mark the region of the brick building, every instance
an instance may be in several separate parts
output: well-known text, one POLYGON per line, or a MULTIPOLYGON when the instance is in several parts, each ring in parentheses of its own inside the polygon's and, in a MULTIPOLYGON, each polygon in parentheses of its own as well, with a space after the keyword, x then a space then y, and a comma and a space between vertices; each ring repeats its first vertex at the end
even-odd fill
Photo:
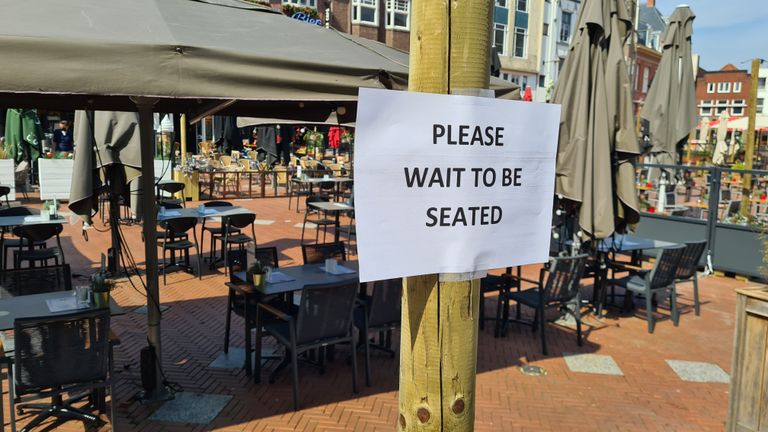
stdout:
POLYGON ((631 74, 634 109, 637 116, 641 110, 661 59, 661 52, 660 39, 666 27, 666 23, 660 11, 649 2, 648 7, 639 7, 639 21, 637 37, 636 56, 633 73, 631 74))
POLYGON ((288 4, 301 7, 307 7, 317 10, 318 16, 324 25, 328 22, 329 26, 346 33, 378 41, 401 50, 408 51, 410 34, 410 0, 269 0, 271 6, 278 9, 284 4, 288 4))
POLYGON ((717 117, 724 112, 730 117, 746 116, 750 81, 749 73, 745 70, 739 69, 732 64, 728 64, 718 71, 707 71, 700 68, 697 75, 696 86, 696 99, 699 116, 717 117))

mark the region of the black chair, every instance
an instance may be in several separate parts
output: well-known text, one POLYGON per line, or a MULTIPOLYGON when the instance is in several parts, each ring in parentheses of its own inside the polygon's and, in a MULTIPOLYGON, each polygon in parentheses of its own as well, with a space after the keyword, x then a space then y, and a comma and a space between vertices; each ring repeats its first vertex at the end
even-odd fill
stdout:
POLYGON ((633 304, 635 294, 639 294, 645 297, 649 333, 653 333, 655 325, 653 298, 659 292, 669 292, 671 319, 676 327, 679 323, 679 316, 676 301, 675 274, 686 247, 684 244, 662 249, 657 256, 656 261, 652 270, 642 270, 634 272, 624 278, 607 280, 606 284, 618 286, 625 289, 625 306, 628 310, 633 304))
MULTIPOLYGON (((53 415, 63 420, 78 419, 94 424, 98 424, 98 416, 71 406, 83 397, 65 400, 64 395, 76 395, 88 390, 97 391, 108 390, 112 397, 110 408, 110 421, 115 422, 114 409, 115 401, 112 392, 112 361, 109 337, 110 333, 110 312, 107 308, 63 315, 17 319, 14 323, 14 366, 12 374, 13 385, 9 392, 11 403, 11 426, 15 431, 16 412, 39 411, 38 415, 24 427, 24 431, 31 430, 53 415), (51 398, 52 404, 25 404, 30 401, 51 398)), ((100 401, 96 405, 103 413, 105 406, 100 401)))
MULTIPOLYGON (((358 287, 358 281, 346 281, 338 283, 306 286, 302 291, 300 305, 296 315, 289 314, 265 303, 259 303, 257 308, 256 357, 254 378, 256 382, 260 382, 261 366, 261 349, 262 327, 286 348, 286 356, 283 361, 270 376, 270 383, 274 382, 277 373, 290 364, 293 374, 293 401, 295 410, 299 410, 299 391, 298 360, 300 355, 311 350, 320 349, 336 344, 347 343, 355 347, 352 329, 353 314, 358 287), (265 315, 278 319, 269 323, 264 319, 265 315)), ((354 348, 351 355, 353 392, 357 394, 357 361, 354 348)))
POLYGON ((693 282, 694 309, 696 317, 700 315, 700 305, 698 289, 698 265, 706 249, 707 243, 704 239, 703 241, 686 242, 684 251, 682 257, 675 273, 675 283, 688 282, 693 282))
MULTIPOLYGON (((516 322, 530 325, 534 331, 539 330, 540 334, 543 354, 547 355, 545 323, 546 323, 545 310, 552 308, 556 308, 573 316, 576 322, 577 344, 581 346, 582 342, 580 308, 581 306, 579 286, 588 256, 584 255, 569 257, 559 257, 551 258, 548 269, 544 268, 540 271, 539 287, 515 292, 502 291, 497 304, 497 320, 502 323, 502 308, 508 309, 511 300, 534 309, 535 314, 532 322, 512 320, 516 322)), ((506 321, 504 319, 501 330, 503 335, 506 330, 506 321)))
MULTIPOLYGON (((392 331, 400 327, 401 322, 402 294, 402 279, 393 279, 374 282, 368 285, 373 285, 372 292, 361 299, 362 307, 355 308, 354 323, 360 333, 361 345, 365 348, 366 364, 369 364, 370 347, 388 353, 393 359, 396 353, 391 347, 391 339, 392 331), (370 333, 378 334, 379 339, 377 344, 371 344, 370 333)), ((366 366, 365 374, 366 378, 366 385, 370 386, 370 372, 366 366)))
POLYGON ((333 258, 342 261, 346 261, 346 256, 344 244, 340 242, 330 243, 306 245, 302 245, 302 252, 304 264, 313 264, 324 263, 326 259, 333 258))
MULTIPOLYGON (((248 243, 253 242, 255 249, 256 245, 255 223, 256 215, 252 213, 245 213, 223 217, 224 235, 215 238, 216 241, 220 241, 224 255, 225 263, 228 262, 227 258, 231 245, 236 245, 239 250, 245 250, 248 243), (233 234, 234 231, 239 232, 250 225, 252 237, 241 233, 233 234)), ((225 266, 225 273, 229 271, 225 266)))
MULTIPOLYGON (((9 232, 10 228, 3 227, 0 231, 0 244, 2 244, 0 261, 2 261, 2 268, 3 270, 7 269, 7 263, 8 251, 11 249, 19 249, 22 245, 26 247, 28 245, 24 240, 16 238, 5 238, 5 234, 9 232)), ((0 217, 13 216, 31 216, 35 214, 28 207, 13 207, 6 209, 0 209, 0 217)), ((38 242, 33 247, 42 249, 47 247, 46 242, 38 242)))
MULTIPOLYGON (((211 238, 209 248, 209 258, 212 263, 216 255, 216 247, 215 238, 218 237, 223 236, 225 227, 223 226, 223 222, 215 226, 208 225, 212 222, 207 218, 203 218, 200 244, 203 245, 205 244, 204 238, 207 231, 211 234, 211 238)), ((211 201, 203 204, 205 208, 233 207, 232 203, 225 201, 211 201)), ((240 233, 239 229, 234 228, 228 233, 235 235, 240 233)))
MULTIPOLYGON (((162 259, 165 260, 167 251, 180 252, 184 252, 185 265, 187 269, 191 269, 189 250, 194 247, 197 254, 198 268, 198 278, 202 279, 202 268, 201 264, 202 258, 196 236, 197 217, 178 217, 178 218, 165 219, 164 223, 166 227, 165 234, 166 239, 175 234, 184 233, 191 230, 193 235, 193 242, 186 239, 180 239, 171 241, 165 240, 162 245, 162 259)), ((169 264, 165 263, 163 266, 163 283, 166 284, 166 275, 169 264)))
POLYGON ((324 196, 314 194, 308 196, 306 199, 306 205, 301 237, 301 243, 304 244, 304 239, 306 227, 309 222, 315 225, 316 236, 315 243, 319 243, 319 233, 321 227, 324 233, 323 242, 326 242, 328 228, 336 225, 335 219, 327 218, 324 212, 310 206, 310 203, 325 202, 329 202, 329 198, 324 196))
POLYGON ((305 197, 310 195, 310 186, 307 184, 302 182, 297 178, 291 178, 288 189, 289 203, 288 209, 291 210, 291 205, 294 195, 296 196, 296 210, 297 214, 300 210, 299 205, 301 197, 305 197))
MULTIPOLYGON (((227 314, 225 322, 224 352, 228 353, 230 342, 231 317, 232 313, 243 318, 245 326, 244 333, 246 340, 246 352, 250 351, 250 332, 255 326, 255 309, 257 302, 250 291, 246 292, 242 282, 235 277, 234 273, 247 270, 248 266, 247 259, 247 250, 233 250, 228 256, 228 265, 230 281, 228 297, 227 314)), ((256 248, 255 258, 264 264, 275 268, 279 267, 277 248, 273 247, 256 248)), ((251 372, 250 360, 246 364, 246 372, 249 376, 251 372)))
POLYGON ((21 268, 21 263, 25 261, 30 262, 30 267, 34 267, 38 262, 47 265, 49 260, 54 260, 55 265, 66 264, 62 246, 60 240, 60 235, 63 230, 62 224, 58 223, 51 224, 43 224, 23 225, 14 227, 13 234, 20 238, 22 243, 27 245, 14 251, 14 264, 15 268, 21 268), (54 237, 56 241, 56 247, 37 249, 34 248, 33 244, 46 242, 54 237))
POLYGON ((9 209, 10 207, 9 197, 11 190, 11 188, 7 186, 0 186, 0 198, 5 198, 6 205, 9 209))
MULTIPOLYGON (((495 321, 494 330, 494 336, 498 337, 501 326, 501 321, 495 317, 487 317, 485 313, 485 295, 488 293, 498 293, 499 295, 510 290, 512 283, 510 275, 506 274, 502 275, 488 275, 481 279, 480 289, 479 322, 479 329, 484 331, 485 325, 485 321, 491 320, 495 321)), ((501 319, 503 320, 509 317, 506 312, 501 319)))
POLYGON ((186 206, 185 188, 185 184, 182 182, 178 182, 174 181, 172 182, 165 182, 157 184, 159 192, 158 195, 158 204, 161 205, 173 204, 177 204, 181 206, 186 206), (181 193, 182 197, 181 199, 172 198, 176 193, 181 193), (162 196, 161 191, 172 195, 170 197, 166 197, 162 196))

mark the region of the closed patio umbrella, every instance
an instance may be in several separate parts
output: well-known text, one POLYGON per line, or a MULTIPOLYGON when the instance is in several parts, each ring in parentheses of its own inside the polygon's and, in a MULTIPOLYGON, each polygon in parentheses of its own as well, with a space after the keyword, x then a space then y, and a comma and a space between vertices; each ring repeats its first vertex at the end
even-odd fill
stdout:
POLYGON ((673 165, 678 163, 678 153, 687 140, 690 133, 696 126, 696 109, 694 75, 691 54, 691 40, 695 15, 688 6, 678 6, 670 18, 662 40, 663 52, 659 67, 655 75, 640 116, 650 122, 651 153, 656 163, 673 165))
POLYGON ((719 117, 719 122, 717 126, 716 140, 716 145, 712 157, 713 164, 718 165, 723 165, 725 162, 725 158, 728 152, 728 145, 726 141, 728 126, 728 116, 726 112, 722 112, 719 117))
POLYGON ((583 3, 574 37, 553 97, 553 102, 562 105, 556 175, 556 193, 579 206, 578 215, 580 227, 594 237, 603 238, 610 236, 619 227, 638 222, 639 216, 632 161, 640 152, 635 131, 629 81, 623 53, 623 45, 632 24, 624 2, 615 0, 590 0, 583 3))
POLYGON ((8 156, 16 162, 21 162, 26 154, 30 163, 34 163, 39 157, 42 150, 42 140, 44 136, 39 119, 35 110, 29 109, 8 109, 6 114, 5 131, 5 149, 8 156))

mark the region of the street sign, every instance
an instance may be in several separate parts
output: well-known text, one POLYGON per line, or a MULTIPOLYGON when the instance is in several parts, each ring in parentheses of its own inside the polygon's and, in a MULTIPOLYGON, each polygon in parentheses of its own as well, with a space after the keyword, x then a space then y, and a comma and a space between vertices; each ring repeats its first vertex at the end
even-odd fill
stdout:
POLYGON ((369 89, 361 89, 359 96, 355 148, 355 210, 361 282, 436 273, 464 273, 547 261, 548 257, 560 110, 559 105, 518 102, 467 96, 456 96, 369 89))

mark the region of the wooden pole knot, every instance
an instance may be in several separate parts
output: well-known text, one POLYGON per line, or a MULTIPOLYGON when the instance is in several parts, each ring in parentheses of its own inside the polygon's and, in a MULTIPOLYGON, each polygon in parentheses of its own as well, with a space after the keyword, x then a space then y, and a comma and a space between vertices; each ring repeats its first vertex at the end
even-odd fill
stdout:
POLYGON ((454 401, 451 408, 454 414, 456 415, 460 415, 464 412, 465 408, 465 403, 464 399, 460 397, 454 401))
POLYGON ((428 409, 424 407, 420 407, 417 411, 416 415, 420 422, 420 423, 424 424, 428 423, 431 417, 431 413, 428 409))
POLYGON ((406 429, 406 421, 405 416, 401 413, 399 416, 399 424, 402 431, 405 431, 406 429))

